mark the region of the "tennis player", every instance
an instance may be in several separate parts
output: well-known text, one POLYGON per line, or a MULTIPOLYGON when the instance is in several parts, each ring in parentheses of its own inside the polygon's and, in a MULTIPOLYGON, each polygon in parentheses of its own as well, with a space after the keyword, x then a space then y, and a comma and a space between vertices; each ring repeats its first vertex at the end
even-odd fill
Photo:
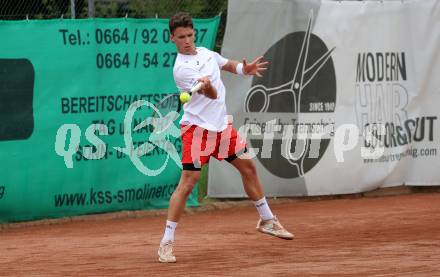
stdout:
POLYGON ((258 57, 252 63, 240 62, 226 59, 217 53, 202 47, 195 47, 194 40, 194 32, 192 18, 186 13, 178 13, 170 19, 169 24, 171 39, 177 47, 178 52, 173 71, 174 78, 177 86, 181 91, 189 91, 199 82, 203 83, 199 92, 193 94, 190 102, 184 105, 184 113, 180 122, 181 126, 182 147, 182 165, 183 169, 179 183, 170 200, 165 230, 158 252, 159 262, 177 262, 173 252, 174 233, 179 220, 184 210, 187 199, 199 177, 201 167, 208 162, 211 156, 219 160, 225 160, 230 163, 240 172, 245 192, 254 202, 260 218, 257 224, 258 231, 284 239, 293 239, 293 235, 286 230, 272 213, 265 198, 263 189, 256 172, 255 163, 247 157, 245 141, 241 138, 228 120, 225 102, 225 88, 221 79, 220 70, 222 70, 241 75, 254 75, 261 77, 268 63, 263 61, 263 57, 258 57))

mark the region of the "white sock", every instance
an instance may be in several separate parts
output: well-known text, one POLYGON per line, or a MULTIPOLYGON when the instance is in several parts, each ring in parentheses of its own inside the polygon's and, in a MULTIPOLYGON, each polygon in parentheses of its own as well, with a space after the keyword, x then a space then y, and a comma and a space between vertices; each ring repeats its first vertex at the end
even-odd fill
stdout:
POLYGON ((166 223, 166 225, 164 235, 161 241, 161 245, 162 244, 168 241, 174 241, 174 232, 176 228, 178 223, 176 222, 171 221, 167 220, 166 223))
POLYGON ((263 198, 257 201, 254 201, 254 203, 259 214, 261 219, 264 220, 268 220, 274 218, 274 217, 268 204, 265 197, 263 197, 263 198))

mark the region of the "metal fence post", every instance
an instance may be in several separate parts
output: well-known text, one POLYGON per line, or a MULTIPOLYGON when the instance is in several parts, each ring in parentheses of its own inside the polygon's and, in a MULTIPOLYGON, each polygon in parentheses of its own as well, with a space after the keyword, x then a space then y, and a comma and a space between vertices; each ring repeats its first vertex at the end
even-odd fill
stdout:
POLYGON ((88 0, 88 16, 89 18, 93 18, 95 17, 95 13, 94 0, 88 0))
POLYGON ((71 1, 71 18, 74 19, 75 19, 76 15, 75 17, 75 0, 71 0, 70 3, 71 1))

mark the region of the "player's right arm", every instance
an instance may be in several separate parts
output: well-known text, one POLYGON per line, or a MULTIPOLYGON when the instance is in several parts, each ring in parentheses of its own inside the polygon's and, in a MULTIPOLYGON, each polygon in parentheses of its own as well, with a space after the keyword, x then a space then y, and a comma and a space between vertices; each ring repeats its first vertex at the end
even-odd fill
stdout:
POLYGON ((203 83, 203 84, 200 90, 205 96, 211 99, 217 99, 217 91, 215 87, 213 86, 212 85, 210 79, 206 76, 201 78, 200 79, 199 77, 198 82, 203 83))
POLYGON ((174 72, 174 78, 177 86, 180 90, 185 91, 190 91, 199 82, 204 83, 198 93, 203 95, 211 99, 217 99, 217 91, 214 86, 212 86, 211 82, 207 76, 201 76, 198 71, 189 67, 178 67, 174 72))

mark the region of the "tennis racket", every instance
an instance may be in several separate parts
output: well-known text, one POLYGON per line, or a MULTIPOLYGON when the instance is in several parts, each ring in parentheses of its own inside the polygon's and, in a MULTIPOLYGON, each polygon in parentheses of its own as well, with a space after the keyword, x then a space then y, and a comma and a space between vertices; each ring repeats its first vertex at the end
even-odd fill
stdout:
MULTIPOLYGON (((171 126, 175 120, 179 117, 182 107, 182 103, 180 100, 180 94, 186 91, 181 91, 183 92, 170 94, 161 99, 156 105, 152 107, 152 111, 151 115, 147 119, 143 121, 132 130, 136 131, 148 125, 152 126, 154 132, 162 132, 171 126)), ((189 91, 186 92, 191 95, 196 92, 200 90, 204 83, 198 83, 189 91)))

